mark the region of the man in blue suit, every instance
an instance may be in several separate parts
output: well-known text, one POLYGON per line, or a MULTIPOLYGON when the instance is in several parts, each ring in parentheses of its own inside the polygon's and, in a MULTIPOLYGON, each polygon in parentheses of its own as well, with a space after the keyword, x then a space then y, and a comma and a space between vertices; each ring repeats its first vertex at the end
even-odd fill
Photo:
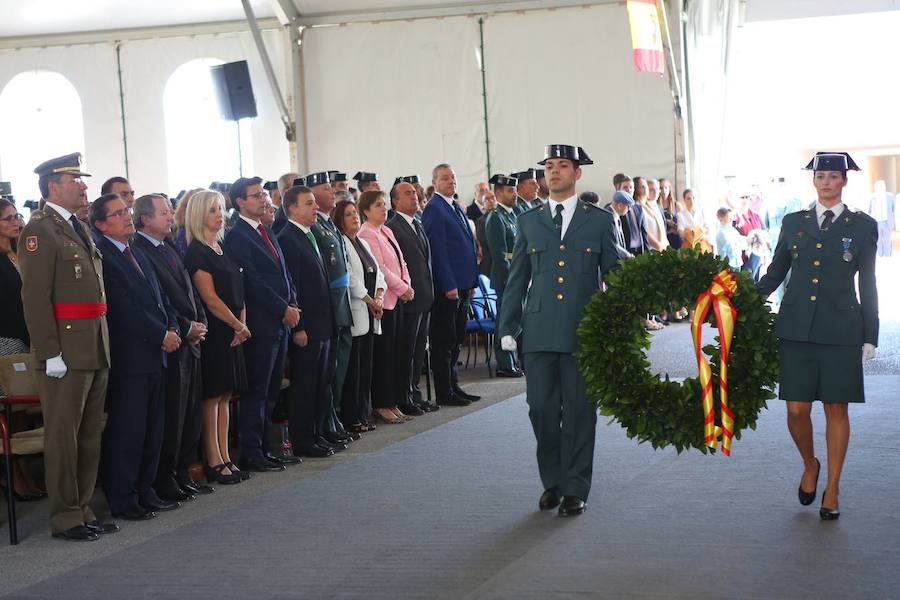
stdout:
POLYGON ((224 250, 228 257, 243 269, 247 323, 252 337, 243 345, 249 387, 240 397, 239 423, 241 458, 239 464, 242 469, 260 472, 284 470, 284 466, 298 461, 293 457, 274 457, 269 448, 269 436, 271 416, 283 376, 289 328, 295 327, 300 319, 294 287, 277 240, 260 221, 265 211, 267 194, 262 188, 262 178, 239 178, 231 185, 230 196, 239 217, 224 239, 224 250))
POLYGON ((182 342, 176 332, 177 323, 160 286, 151 264, 143 254, 129 245, 129 238, 134 232, 131 214, 124 201, 116 194, 107 194, 94 201, 90 211, 90 221, 96 236, 97 246, 103 257, 103 275, 107 298, 107 317, 110 332, 111 366, 107 402, 108 419, 103 439, 104 488, 112 516, 129 520, 143 520, 155 517, 157 511, 178 509, 179 503, 162 501, 152 487, 156 478, 164 427, 163 376, 168 354, 177 350, 182 342))
POLYGON ((430 327, 432 368, 435 382, 437 404, 442 405, 465 406, 481 397, 463 392, 457 382, 456 364, 465 332, 469 301, 472 291, 477 284, 478 272, 474 238, 465 215, 455 199, 457 188, 455 174, 450 164, 439 164, 433 170, 433 184, 435 192, 423 211, 422 222, 431 247, 435 298, 430 327))

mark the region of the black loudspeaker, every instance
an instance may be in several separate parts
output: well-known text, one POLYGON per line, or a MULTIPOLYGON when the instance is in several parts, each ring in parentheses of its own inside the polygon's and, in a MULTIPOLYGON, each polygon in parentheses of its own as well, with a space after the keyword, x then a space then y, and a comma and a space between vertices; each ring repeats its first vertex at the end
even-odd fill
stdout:
POLYGON ((257 111, 250 78, 247 61, 239 61, 211 67, 211 72, 222 118, 234 121, 244 118, 257 117, 257 111))

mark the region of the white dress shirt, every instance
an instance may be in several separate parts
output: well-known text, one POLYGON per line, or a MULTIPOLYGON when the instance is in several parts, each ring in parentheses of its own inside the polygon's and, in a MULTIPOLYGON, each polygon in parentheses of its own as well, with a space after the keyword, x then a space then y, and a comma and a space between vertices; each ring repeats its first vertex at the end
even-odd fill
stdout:
POLYGON ((815 205, 815 209, 817 217, 817 221, 820 229, 825 219, 824 212, 831 209, 833 216, 832 222, 836 222, 838 218, 843 212, 846 206, 841 202, 830 208, 825 207, 817 201, 815 205))
POLYGON ((555 218, 557 210, 555 206, 562 205, 563 207, 562 218, 562 225, 560 235, 561 239, 564 238, 567 229, 575 213, 577 206, 577 195, 572 195, 572 196, 561 202, 549 198, 547 202, 547 207, 550 211, 551 220, 555 218))
POLYGON ((262 222, 245 217, 243 214, 239 214, 240 218, 247 222, 259 235, 263 235, 258 229, 262 222))

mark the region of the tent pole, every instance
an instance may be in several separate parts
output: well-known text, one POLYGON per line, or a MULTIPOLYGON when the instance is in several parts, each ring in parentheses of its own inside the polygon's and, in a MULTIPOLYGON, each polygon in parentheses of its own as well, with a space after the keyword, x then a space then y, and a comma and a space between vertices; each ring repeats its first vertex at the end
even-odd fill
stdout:
POLYGON ((485 135, 487 178, 491 178, 491 163, 490 142, 489 129, 488 106, 486 83, 486 75, 484 46, 484 18, 480 17, 478 23, 479 23, 480 45, 480 65, 482 89, 484 116, 484 129, 485 135))
POLYGON ((116 53, 117 73, 121 119, 125 175, 126 180, 130 178, 129 171, 129 159, 125 109, 123 85, 121 55, 121 42, 116 42, 115 49, 116 53))

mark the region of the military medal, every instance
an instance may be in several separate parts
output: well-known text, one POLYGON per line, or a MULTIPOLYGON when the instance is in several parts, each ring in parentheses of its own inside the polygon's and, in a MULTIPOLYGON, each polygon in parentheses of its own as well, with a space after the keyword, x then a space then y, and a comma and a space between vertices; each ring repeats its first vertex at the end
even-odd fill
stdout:
POLYGON ((78 280, 82 279, 82 268, 80 264, 75 264, 74 267, 74 275, 76 280, 78 280))
POLYGON ((333 265, 337 264, 336 263, 336 256, 334 251, 332 248, 330 255, 330 263, 333 265))
POLYGON ((843 261, 850 263, 853 259, 853 254, 849 250, 852 242, 852 238, 842 238, 841 240, 843 248, 843 252, 842 257, 843 261))

